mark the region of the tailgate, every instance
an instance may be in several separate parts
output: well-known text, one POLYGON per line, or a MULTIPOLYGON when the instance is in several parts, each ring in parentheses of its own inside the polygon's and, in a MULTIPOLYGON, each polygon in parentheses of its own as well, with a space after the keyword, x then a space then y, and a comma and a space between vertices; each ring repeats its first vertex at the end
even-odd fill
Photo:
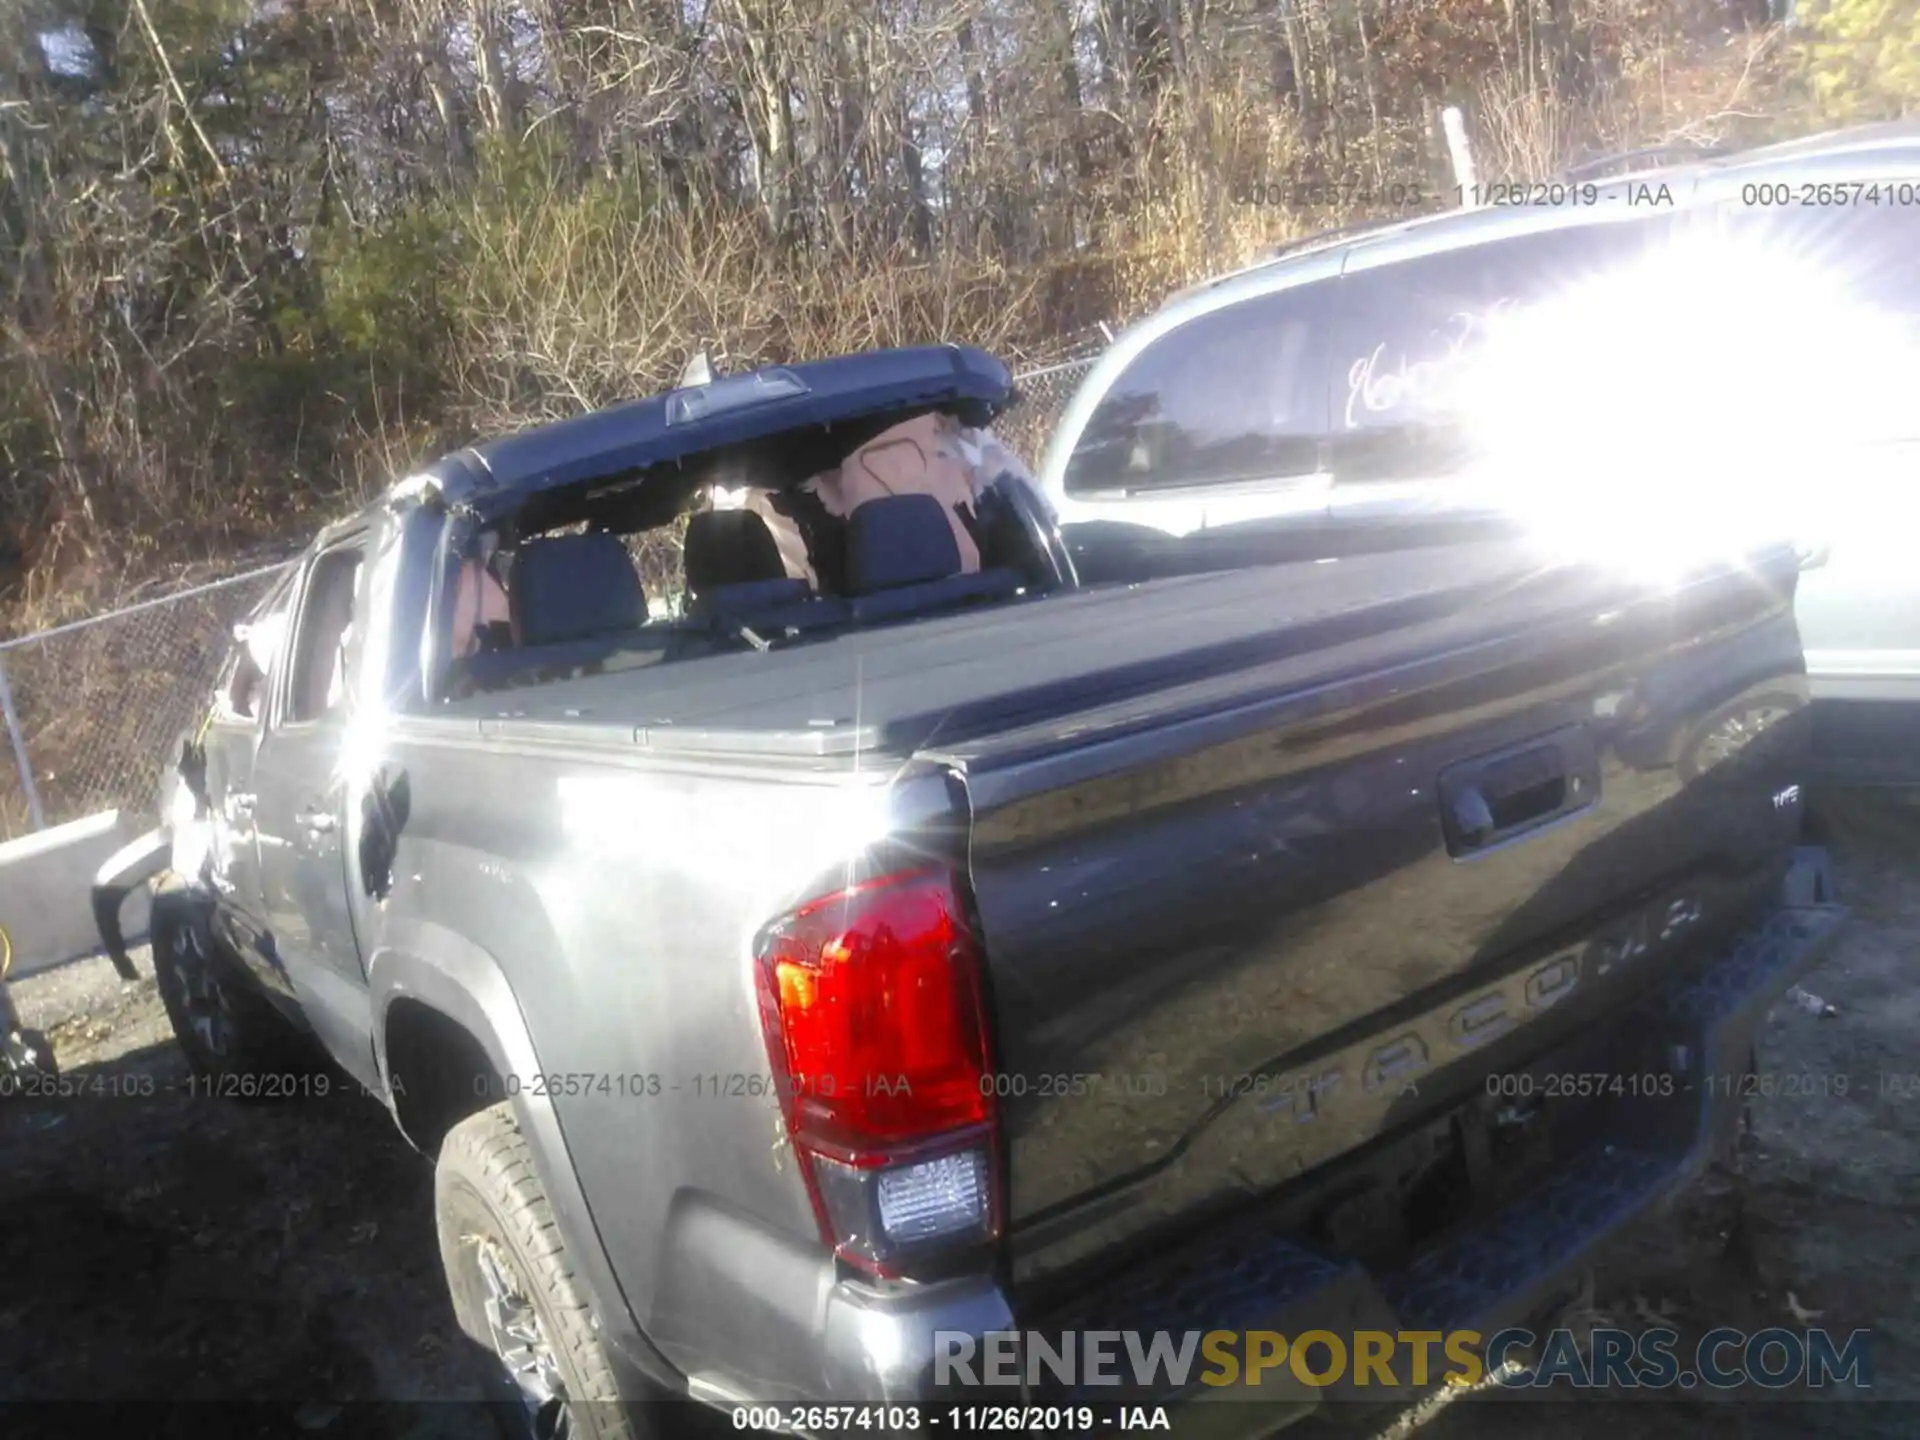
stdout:
MULTIPOLYGON (((1635 585, 1593 568, 1526 566, 1516 551, 1511 575, 1420 607, 1360 607, 1347 625, 1317 624, 1253 664, 938 751, 963 781, 972 815, 971 873, 988 962, 1008 1178, 1008 1247, 1016 1285, 1028 1295, 1304 1176, 1321 1164, 1482 1089, 1493 1058, 1548 1041, 1631 997, 1636 981, 1742 920, 1783 865, 1799 826, 1797 779, 1806 737, 1804 668, 1791 610, 1795 573, 1790 556, 1668 587, 1635 585)), ((1305 566, 1274 568, 1275 596, 1297 591, 1305 566)))

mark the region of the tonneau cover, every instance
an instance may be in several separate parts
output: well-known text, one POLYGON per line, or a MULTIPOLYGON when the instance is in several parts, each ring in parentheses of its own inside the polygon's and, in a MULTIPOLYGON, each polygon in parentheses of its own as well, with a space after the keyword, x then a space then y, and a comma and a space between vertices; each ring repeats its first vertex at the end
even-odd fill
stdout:
POLYGON ((1602 613, 1634 592, 1601 569, 1555 566, 1509 543, 1454 546, 1192 576, 1062 595, 828 637, 763 653, 750 650, 465 699, 439 713, 489 722, 487 729, 634 726, 636 743, 663 750, 774 751, 825 756, 870 752, 902 756, 931 745, 945 749, 995 732, 1147 696, 1259 667, 1263 684, 1312 684, 1354 667, 1374 667, 1400 651, 1464 645, 1536 628, 1546 611, 1602 613))

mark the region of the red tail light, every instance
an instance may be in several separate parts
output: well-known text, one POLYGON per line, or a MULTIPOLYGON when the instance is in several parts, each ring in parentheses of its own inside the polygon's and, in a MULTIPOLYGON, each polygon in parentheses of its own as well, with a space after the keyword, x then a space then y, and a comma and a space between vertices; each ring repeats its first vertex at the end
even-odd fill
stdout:
POLYGON ((757 955, 761 1014, 791 1133, 827 1238, 846 1257, 880 1270, 915 1245, 994 1233, 991 1125, 995 1117, 977 952, 952 875, 942 868, 880 878, 808 903, 763 931, 757 955))

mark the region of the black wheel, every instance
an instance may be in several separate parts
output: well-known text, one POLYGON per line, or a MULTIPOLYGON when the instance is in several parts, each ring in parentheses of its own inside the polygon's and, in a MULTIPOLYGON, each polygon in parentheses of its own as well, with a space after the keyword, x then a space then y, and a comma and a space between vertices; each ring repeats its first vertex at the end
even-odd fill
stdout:
POLYGON ((507 1103, 470 1115, 446 1135, 435 1166, 435 1205, 439 1247, 457 1318, 465 1334, 492 1353, 499 1364, 494 1376, 503 1402, 495 1407, 503 1433, 532 1440, 639 1440, 649 1432, 621 1396, 615 1374, 565 1250, 526 1143, 507 1103))
MULTIPOLYGON (((174 1033, 196 1075, 219 1078, 248 1076, 271 1072, 303 1072, 314 1067, 315 1055, 301 1035, 262 997, 212 933, 210 901, 182 888, 160 890, 153 898, 150 927, 156 982, 174 1033)), ((243 1087, 222 1092, 246 1097, 243 1087)))

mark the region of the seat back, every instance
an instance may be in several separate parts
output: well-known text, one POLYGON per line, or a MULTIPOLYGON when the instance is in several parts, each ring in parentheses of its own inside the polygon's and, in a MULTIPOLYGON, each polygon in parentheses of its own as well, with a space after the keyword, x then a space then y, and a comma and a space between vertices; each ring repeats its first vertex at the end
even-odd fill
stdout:
POLYGON ((964 453, 961 430, 954 419, 938 412, 928 412, 893 425, 851 453, 838 467, 815 477, 808 486, 829 514, 850 519, 869 503, 914 495, 935 499, 950 530, 958 560, 956 573, 970 573, 980 569, 981 559, 971 524, 976 508, 973 469, 964 453))
POLYGON ((773 535, 761 515, 748 509, 703 510, 690 517, 683 550, 688 594, 693 599, 726 587, 788 578, 773 535))
POLYGON ((458 569, 453 622, 453 645, 456 658, 470 655, 484 648, 484 642, 495 626, 511 626, 511 610, 504 587, 481 559, 470 558, 462 561, 458 569))
POLYGON ((934 494, 914 493, 871 499, 856 508, 848 518, 846 544, 846 583, 857 623, 895 618, 967 600, 1009 598, 1021 589, 1020 577, 1007 570, 965 571, 947 508, 934 494))
POLYGON ((931 494, 917 493, 867 500, 849 516, 846 546, 846 585, 850 594, 858 595, 941 580, 962 573, 962 557, 941 501, 931 494))
POLYGON ((647 607, 643 588, 628 552, 617 535, 597 533, 542 537, 525 542, 515 555, 510 597, 514 627, 522 646, 557 644, 639 627, 646 621, 647 607))
POLYGON ((683 551, 690 612, 697 614, 734 613, 803 601, 811 593, 804 579, 790 578, 773 533, 761 515, 750 509, 701 511, 690 518, 683 551))

